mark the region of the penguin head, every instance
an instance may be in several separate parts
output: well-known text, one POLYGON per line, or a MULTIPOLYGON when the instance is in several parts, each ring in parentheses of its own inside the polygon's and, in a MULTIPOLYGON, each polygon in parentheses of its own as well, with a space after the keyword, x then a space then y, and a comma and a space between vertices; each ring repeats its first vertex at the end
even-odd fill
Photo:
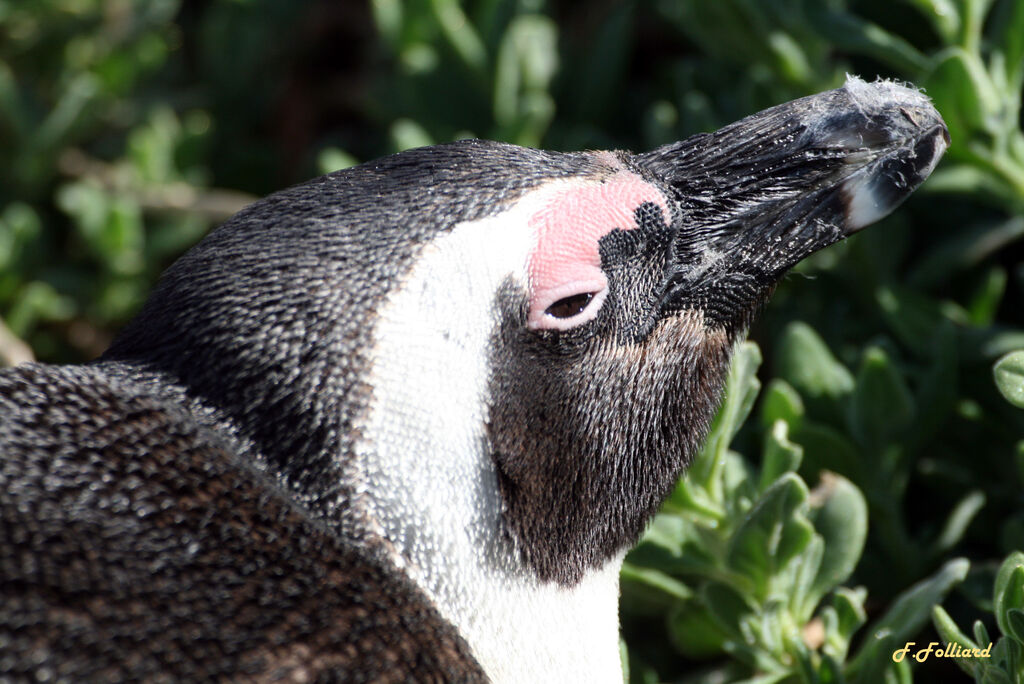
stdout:
POLYGON ((518 278, 508 277, 496 295, 497 327, 490 344, 488 437, 511 530, 538 576, 569 584, 634 541, 706 434, 719 397, 731 350, 782 275, 798 261, 886 215, 929 175, 948 144, 948 134, 938 114, 921 93, 887 82, 870 84, 851 78, 843 88, 779 105, 721 129, 638 155, 617 155, 618 170, 553 191, 528 219, 534 236, 518 278))

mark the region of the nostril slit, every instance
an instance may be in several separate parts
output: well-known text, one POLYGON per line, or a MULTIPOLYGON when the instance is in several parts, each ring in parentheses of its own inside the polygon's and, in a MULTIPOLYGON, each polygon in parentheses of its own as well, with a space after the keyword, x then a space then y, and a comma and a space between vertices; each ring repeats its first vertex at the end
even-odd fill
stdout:
POLYGON ((912 124, 916 127, 920 129, 920 124, 914 116, 911 111, 904 107, 900 107, 899 112, 912 124))
POLYGON ((844 164, 862 164, 870 161, 875 158, 876 155, 869 150, 865 149, 861 149, 850 153, 844 156, 842 160, 844 164))

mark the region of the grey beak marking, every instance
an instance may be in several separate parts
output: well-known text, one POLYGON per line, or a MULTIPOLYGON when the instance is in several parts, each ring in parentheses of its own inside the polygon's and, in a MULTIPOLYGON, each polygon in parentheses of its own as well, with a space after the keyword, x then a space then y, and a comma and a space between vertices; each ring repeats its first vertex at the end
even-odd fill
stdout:
POLYGON ((860 115, 850 125, 863 128, 865 124, 871 133, 871 140, 852 152, 844 161, 858 169, 839 186, 845 205, 845 234, 851 234, 886 216, 929 176, 950 143, 949 132, 937 111, 920 92, 897 84, 884 82, 871 84, 850 77, 844 89, 860 115))

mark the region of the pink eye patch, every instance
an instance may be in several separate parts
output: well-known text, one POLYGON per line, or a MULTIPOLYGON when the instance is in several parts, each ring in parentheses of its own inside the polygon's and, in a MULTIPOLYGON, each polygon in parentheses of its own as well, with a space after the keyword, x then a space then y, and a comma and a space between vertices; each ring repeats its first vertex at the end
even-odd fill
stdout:
POLYGON ((600 266, 599 240, 614 229, 629 230, 636 227, 634 213, 645 201, 660 207, 666 222, 669 216, 666 200, 659 190, 632 172, 622 171, 599 183, 582 181, 574 187, 564 188, 551 197, 543 207, 530 218, 530 226, 537 239, 528 261, 530 297, 527 325, 532 329, 568 329, 594 319, 607 293, 607 279, 600 266))

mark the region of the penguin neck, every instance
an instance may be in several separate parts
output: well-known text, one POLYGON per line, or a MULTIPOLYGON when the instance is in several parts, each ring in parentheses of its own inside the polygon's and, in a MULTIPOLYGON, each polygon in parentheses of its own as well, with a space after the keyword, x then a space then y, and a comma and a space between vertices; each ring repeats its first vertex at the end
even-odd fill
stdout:
POLYGON ((368 535, 382 540, 394 563, 425 592, 443 616, 457 628, 492 681, 545 681, 553 672, 577 673, 583 682, 621 681, 618 641, 619 573, 624 552, 583 576, 572 587, 541 579, 521 560, 504 526, 496 472, 475 452, 458 449, 464 443, 454 439, 448 449, 439 444, 429 451, 390 448, 360 455, 360 476, 372 484, 361 491, 361 507, 369 521, 368 535))
POLYGON ((576 672, 582 681, 621 681, 618 641, 618 575, 625 549, 569 586, 542 579, 527 565, 506 526, 496 464, 490 454, 487 434, 489 361, 486 349, 493 331, 493 292, 504 277, 515 269, 528 245, 520 244, 527 236, 504 223, 526 223, 515 213, 532 211, 527 202, 506 214, 461 225, 429 245, 406 280, 378 313, 368 384, 374 393, 357 429, 361 438, 355 446, 356 505, 370 525, 367 532, 382 539, 396 563, 418 584, 467 641, 493 681, 543 681, 554 672, 576 672), (450 263, 474 263, 473 276, 453 274, 450 263), (469 291, 480 295, 455 301, 438 293, 469 291), (478 282, 451 282, 464 277, 478 282))

